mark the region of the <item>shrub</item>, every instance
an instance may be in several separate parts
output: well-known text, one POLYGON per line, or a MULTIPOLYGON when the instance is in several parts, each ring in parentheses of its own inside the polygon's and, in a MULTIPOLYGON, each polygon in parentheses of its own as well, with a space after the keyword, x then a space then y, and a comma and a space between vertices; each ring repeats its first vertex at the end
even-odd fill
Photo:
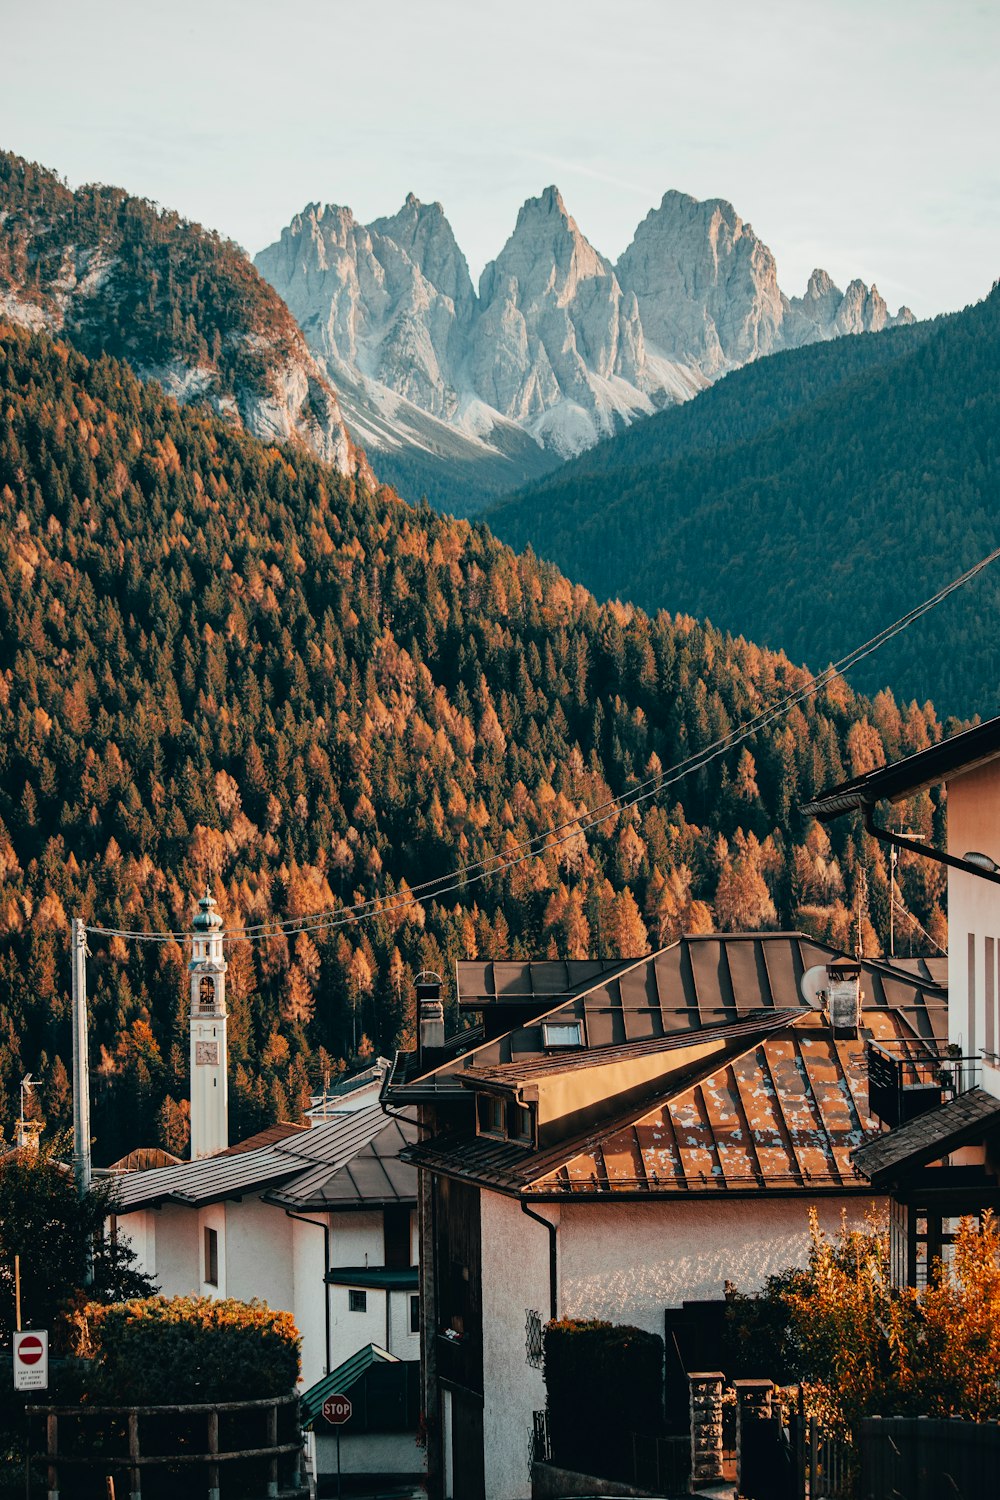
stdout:
POLYGON ((299 1373, 299 1336, 291 1314, 270 1309, 265 1303, 188 1297, 155 1297, 106 1306, 90 1302, 74 1315, 75 1353, 92 1362, 85 1381, 89 1398, 116 1404, 155 1404, 250 1400, 289 1394, 294 1389, 299 1373))
POLYGON ((631 1434, 659 1432, 663 1424, 663 1340, 658 1336, 636 1327, 597 1320, 564 1319, 548 1323, 544 1333, 544 1368, 553 1458, 568 1467, 610 1477, 623 1472, 623 1462, 631 1450, 631 1434))

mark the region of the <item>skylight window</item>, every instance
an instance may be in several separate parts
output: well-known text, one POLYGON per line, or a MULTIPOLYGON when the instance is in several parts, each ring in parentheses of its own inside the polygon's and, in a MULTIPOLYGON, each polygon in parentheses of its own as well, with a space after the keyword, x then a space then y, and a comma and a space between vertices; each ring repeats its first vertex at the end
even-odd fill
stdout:
POLYGON ((548 1049, 581 1047, 583 1043, 582 1026, 580 1021, 547 1021, 542 1023, 543 1046, 548 1049))

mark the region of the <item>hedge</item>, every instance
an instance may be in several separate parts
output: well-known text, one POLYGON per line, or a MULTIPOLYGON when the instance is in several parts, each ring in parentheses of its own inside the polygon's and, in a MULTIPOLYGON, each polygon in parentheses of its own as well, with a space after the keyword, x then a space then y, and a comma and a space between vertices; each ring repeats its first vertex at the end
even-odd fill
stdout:
POLYGON ((632 1433, 651 1434, 663 1430, 663 1339, 631 1325, 613 1325, 607 1321, 564 1319, 548 1323, 544 1331, 544 1370, 553 1461, 567 1467, 607 1477, 618 1477, 632 1452, 632 1433))
POLYGON ((291 1314, 270 1309, 265 1302, 197 1297, 153 1297, 110 1305, 88 1303, 73 1316, 75 1352, 88 1362, 83 1382, 88 1399, 116 1404, 163 1404, 262 1399, 292 1393, 298 1380, 300 1339, 291 1314))

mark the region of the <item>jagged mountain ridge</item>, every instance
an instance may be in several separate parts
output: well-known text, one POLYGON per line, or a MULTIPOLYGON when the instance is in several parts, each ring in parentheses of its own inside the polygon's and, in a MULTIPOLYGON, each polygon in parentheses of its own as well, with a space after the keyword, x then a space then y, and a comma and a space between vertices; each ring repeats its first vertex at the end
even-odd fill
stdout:
POLYGON ((307 206, 254 262, 288 304, 343 397, 348 424, 359 438, 394 462, 414 452, 480 461, 501 488, 511 485, 532 447, 560 459, 576 455, 636 420, 696 394, 720 375, 776 350, 914 320, 905 307, 892 317, 878 291, 857 279, 842 294, 825 271, 814 271, 803 297, 789 298, 780 290, 773 254, 727 202, 668 192, 642 223, 615 266, 587 241, 555 186, 522 206, 512 235, 475 285, 441 204, 423 204, 411 194, 397 215, 360 225, 348 208, 314 203, 307 206))
POLYGON ((155 378, 180 402, 202 400, 264 441, 298 439, 345 474, 358 469, 371 479, 366 460, 347 433, 335 391, 282 301, 237 246, 171 212, 112 187, 89 185, 73 191, 50 170, 0 151, 0 315, 32 330, 61 334, 90 356, 107 353, 126 359, 142 378, 155 378))

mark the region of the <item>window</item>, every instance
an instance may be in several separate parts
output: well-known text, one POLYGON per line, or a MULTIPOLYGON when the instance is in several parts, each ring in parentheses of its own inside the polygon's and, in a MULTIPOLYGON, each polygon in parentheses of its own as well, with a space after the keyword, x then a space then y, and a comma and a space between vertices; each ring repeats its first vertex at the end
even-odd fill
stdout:
POLYGON ((531 1108, 514 1103, 509 1106, 508 1133, 511 1140, 530 1145, 534 1145, 534 1124, 533 1113, 531 1108))
POLYGON ((215 1003, 215 980, 209 976, 205 976, 200 979, 199 992, 199 1005, 202 1010, 213 1010, 215 1003))
POLYGON ((415 1334, 420 1332, 420 1299, 418 1295, 411 1295, 409 1301, 409 1327, 410 1333, 415 1334))
POLYGON ((411 1266, 410 1209, 399 1205, 390 1205, 385 1208, 383 1214, 384 1236, 384 1266, 390 1269, 403 1269, 411 1266))
POLYGON ((204 1280, 207 1285, 218 1287, 218 1232, 214 1229, 207 1226, 204 1230, 204 1280))
POLYGON ((499 1097, 484 1093, 478 1097, 478 1111, 479 1133, 503 1138, 505 1136, 504 1101, 499 1097))
POLYGON ((581 1047, 583 1042, 581 1021, 542 1022, 543 1045, 547 1048, 560 1048, 581 1047))
POLYGON ((367 1293, 363 1290, 349 1289, 349 1312, 367 1312, 367 1293))

